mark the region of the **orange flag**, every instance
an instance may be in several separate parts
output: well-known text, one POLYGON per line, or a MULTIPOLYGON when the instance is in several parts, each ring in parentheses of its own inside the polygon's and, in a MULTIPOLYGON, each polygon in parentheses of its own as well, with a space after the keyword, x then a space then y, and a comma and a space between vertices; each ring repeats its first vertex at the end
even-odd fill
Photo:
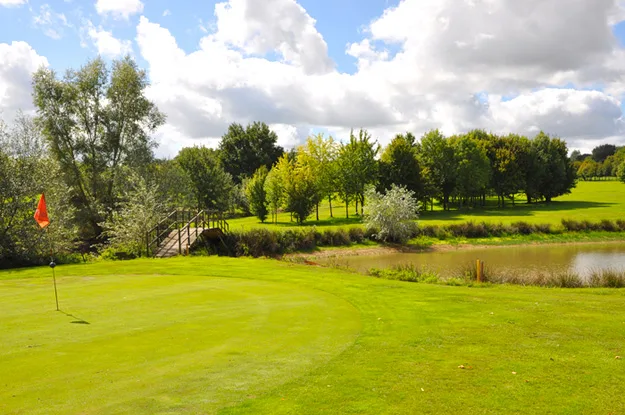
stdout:
POLYGON ((48 226, 50 222, 49 220, 45 198, 45 194, 44 196, 43 192, 39 201, 37 209, 34 215, 34 218, 42 229, 48 226))

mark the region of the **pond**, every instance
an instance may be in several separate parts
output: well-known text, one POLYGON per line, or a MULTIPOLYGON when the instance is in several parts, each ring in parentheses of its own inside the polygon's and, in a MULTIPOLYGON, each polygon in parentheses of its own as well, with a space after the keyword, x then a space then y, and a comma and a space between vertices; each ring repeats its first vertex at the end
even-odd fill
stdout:
POLYGON ((435 272, 444 277, 461 275, 469 267, 474 267, 477 259, 484 261, 487 269, 503 272, 526 273, 530 272, 553 273, 570 272, 584 278, 597 271, 610 270, 625 272, 625 242, 622 243, 551 245, 535 245, 458 249, 453 249, 415 253, 396 253, 375 255, 351 256, 324 258, 317 261, 322 264, 343 266, 363 273, 372 268, 388 268, 399 265, 410 265, 435 272))

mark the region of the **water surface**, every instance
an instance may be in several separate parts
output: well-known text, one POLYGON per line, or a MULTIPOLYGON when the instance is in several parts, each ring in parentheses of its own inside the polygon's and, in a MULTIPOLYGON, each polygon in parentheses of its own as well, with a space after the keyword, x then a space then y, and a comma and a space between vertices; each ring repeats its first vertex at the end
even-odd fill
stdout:
POLYGON ((453 249, 445 251, 414 253, 396 253, 377 255, 335 257, 320 259, 320 263, 345 266, 360 272, 365 272, 371 268, 388 268, 398 265, 412 265, 434 271, 443 276, 454 276, 471 266, 475 266, 477 258, 484 261, 486 268, 501 272, 510 271, 515 273, 533 271, 550 273, 571 272, 587 278, 594 271, 609 270, 625 271, 625 242, 621 243, 517 246, 469 249, 453 249))

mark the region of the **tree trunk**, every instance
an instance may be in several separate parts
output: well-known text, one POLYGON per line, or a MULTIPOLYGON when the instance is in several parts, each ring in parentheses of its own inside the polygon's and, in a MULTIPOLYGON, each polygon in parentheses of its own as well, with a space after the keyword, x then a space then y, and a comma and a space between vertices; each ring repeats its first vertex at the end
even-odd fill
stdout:
POLYGON ((361 197, 361 216, 364 216, 364 210, 365 198, 364 193, 361 197))
POLYGON ((358 216, 358 205, 359 203, 358 196, 356 197, 355 210, 355 215, 358 216))
POLYGON ((317 203, 316 206, 316 220, 318 223, 319 219, 319 203, 317 203))
POLYGON ((532 202, 531 196, 530 195, 526 193, 527 201, 528 204, 531 204, 532 202))
POLYGON ((330 218, 333 218, 332 201, 332 196, 330 196, 332 195, 328 196, 330 212, 330 218))
POLYGON ((349 210, 348 212, 349 206, 349 200, 347 197, 345 200, 345 206, 346 218, 349 218, 349 210))

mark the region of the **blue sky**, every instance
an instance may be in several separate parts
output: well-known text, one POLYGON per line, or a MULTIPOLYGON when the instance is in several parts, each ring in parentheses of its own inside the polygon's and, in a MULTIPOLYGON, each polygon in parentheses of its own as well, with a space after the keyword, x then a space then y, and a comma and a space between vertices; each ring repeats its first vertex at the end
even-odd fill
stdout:
MULTIPOLYGON (((81 47, 80 29, 86 19, 91 20, 95 26, 100 25, 119 39, 134 39, 139 15, 132 16, 126 21, 99 16, 95 8, 95 2, 64 1, 29 0, 26 6, 0 8, 0 42, 26 41, 41 54, 47 57, 52 67, 58 70, 79 66, 97 53, 92 45, 81 47), (50 26, 38 25, 34 20, 47 5, 55 13, 64 15, 71 27, 65 26, 57 22, 54 26, 59 29, 60 40, 46 36, 45 32, 50 26)), ((356 71, 356 59, 345 54, 345 46, 350 43, 359 41, 367 23, 379 16, 386 8, 397 4, 398 0, 303 0, 298 1, 317 22, 316 26, 327 42, 329 54, 341 72, 352 73, 356 71)), ((207 34, 200 27, 210 29, 215 22, 214 11, 217 0, 200 1, 182 0, 178 1, 158 0, 145 1, 142 15, 168 28, 175 37, 180 47, 189 54, 197 49, 199 40, 207 34), (167 9, 169 14, 163 15, 167 9)), ((142 62, 141 56, 136 54, 136 44, 134 48, 137 61, 142 62)))
POLYGON ((278 133, 283 146, 297 145, 311 133, 322 132, 344 139, 352 128, 367 128, 383 145, 397 133, 411 131, 418 136, 435 127, 450 135, 480 127, 498 133, 534 134, 539 130, 565 138, 571 148, 589 149, 603 142, 625 143, 624 99, 625 80, 625 12, 619 0, 408 0, 235 0, 209 1, 123 0, 0 0, 0 116, 8 121, 17 110, 34 111, 30 99, 30 74, 45 61, 60 74, 67 68, 76 68, 100 53, 110 60, 129 51, 153 81, 146 93, 168 117, 168 123, 156 133, 163 155, 171 155, 185 145, 204 144, 214 147, 230 122, 266 121, 278 133))

